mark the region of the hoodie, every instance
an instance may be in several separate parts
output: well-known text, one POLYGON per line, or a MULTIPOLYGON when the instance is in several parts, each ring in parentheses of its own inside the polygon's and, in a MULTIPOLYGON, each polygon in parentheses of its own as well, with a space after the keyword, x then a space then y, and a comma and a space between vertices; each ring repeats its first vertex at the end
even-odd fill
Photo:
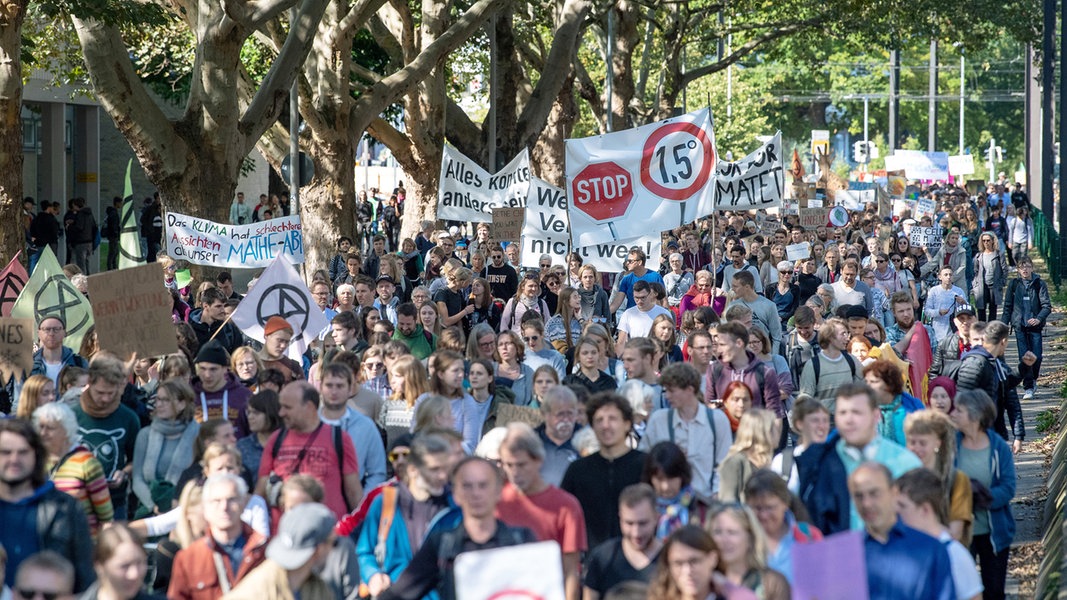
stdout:
POLYGON ((428 358, 436 349, 437 338, 431 334, 425 332, 421 324, 415 326, 415 330, 408 337, 402 333, 399 328, 394 331, 393 339, 404 342, 408 347, 412 355, 421 360, 428 358))
POLYGON ((202 309, 197 309, 188 314, 188 323, 193 329, 201 346, 205 345, 221 327, 221 331, 213 338, 220 342, 226 349, 231 355, 235 350, 244 344, 244 339, 242 333, 232 321, 225 321, 221 325, 217 322, 210 325, 201 322, 202 309))
POLYGON ((195 394, 194 398, 195 420, 202 423, 209 419, 225 417, 233 424, 236 437, 240 439, 250 434, 246 413, 248 402, 252 392, 246 387, 232 373, 226 372, 225 377, 225 383, 221 389, 213 392, 205 392, 200 377, 194 377, 191 382, 195 394))
MULTIPOLYGON (((786 418, 786 409, 782 402, 777 373, 772 366, 760 360, 750 351, 746 351, 749 363, 743 368, 739 379, 745 383, 752 392, 752 406, 773 411, 778 418, 786 418)), ((705 401, 709 403, 723 398, 726 387, 735 379, 735 371, 731 365, 713 361, 708 367, 705 377, 705 401)))

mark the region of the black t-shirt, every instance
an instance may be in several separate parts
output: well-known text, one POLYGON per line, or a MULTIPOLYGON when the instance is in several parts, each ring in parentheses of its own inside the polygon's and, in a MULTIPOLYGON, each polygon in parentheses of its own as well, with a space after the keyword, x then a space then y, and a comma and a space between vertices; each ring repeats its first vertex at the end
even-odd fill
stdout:
POLYGON ((447 308, 448 316, 453 316, 463 311, 467 303, 467 298, 460 292, 455 292, 446 287, 438 290, 433 296, 432 299, 435 303, 439 302, 443 302, 447 308))
POLYGON ((586 572, 583 585, 595 591, 602 597, 613 588, 619 584, 629 581, 637 581, 648 583, 656 569, 658 554, 652 558, 649 564, 643 569, 637 569, 629 563, 623 551, 621 538, 613 538, 594 548, 586 558, 586 572))
POLYGON ((586 518, 587 538, 590 547, 594 547, 613 537, 621 536, 618 512, 618 498, 624 488, 632 484, 639 483, 646 454, 636 450, 632 450, 626 454, 614 460, 605 459, 599 452, 572 462, 564 475, 560 488, 576 497, 582 507, 586 518))

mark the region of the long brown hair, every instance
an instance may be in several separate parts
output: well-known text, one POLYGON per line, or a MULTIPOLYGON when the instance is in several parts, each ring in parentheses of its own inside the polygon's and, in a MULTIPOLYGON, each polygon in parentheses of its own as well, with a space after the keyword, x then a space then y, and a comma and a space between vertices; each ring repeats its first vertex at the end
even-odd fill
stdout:
POLYGON ((674 531, 667 537, 657 559, 657 567, 653 578, 649 585, 647 597, 659 600, 675 600, 681 598, 681 591, 671 575, 669 565, 669 557, 671 549, 676 545, 682 545, 706 553, 718 553, 718 549, 711 535, 696 525, 685 525, 674 531))

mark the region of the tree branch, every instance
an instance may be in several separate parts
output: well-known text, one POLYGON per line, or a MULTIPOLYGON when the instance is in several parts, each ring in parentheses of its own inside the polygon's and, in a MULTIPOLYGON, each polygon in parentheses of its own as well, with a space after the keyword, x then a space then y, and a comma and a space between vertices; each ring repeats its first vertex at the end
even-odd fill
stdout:
POLYGON ((581 30, 581 24, 591 7, 589 0, 566 0, 560 15, 560 19, 545 64, 559 66, 543 70, 530 98, 521 111, 518 122, 523 126, 519 139, 519 144, 524 147, 530 147, 541 133, 553 104, 563 84, 570 77, 571 70, 563 66, 573 63, 576 55, 577 45, 581 30))
POLYGON ((379 117, 374 117, 366 127, 368 133, 391 149, 395 158, 402 164, 409 164, 415 160, 414 156, 411 150, 412 144, 411 139, 404 133, 398 130, 385 120, 379 117))
POLYGON ((278 116, 288 96, 288 92, 310 50, 319 23, 329 0, 302 0, 297 21, 291 25, 289 34, 277 58, 264 78, 255 96, 241 118, 239 128, 245 138, 245 147, 251 149, 263 132, 278 116))
MULTIPOLYGON (((242 24, 246 26, 250 30, 254 30, 258 29, 267 22, 277 17, 283 12, 294 6, 296 0, 256 0, 245 5, 244 10, 246 20, 242 24)), ((226 2, 227 9, 231 3, 226 2)))
POLYGON ((79 39, 83 55, 97 99, 112 118, 116 126, 131 143, 143 167, 147 170, 152 166, 161 173, 179 173, 184 171, 188 153, 186 143, 177 133, 173 124, 159 108, 137 76, 118 28, 105 25, 97 21, 71 17, 79 39))
POLYGON ((405 67, 375 83, 368 94, 361 96, 352 107, 351 131, 358 132, 364 128, 359 123, 366 123, 366 115, 376 115, 426 78, 434 68, 438 66, 444 56, 464 43, 489 17, 492 13, 508 0, 480 0, 473 5, 439 37, 423 50, 405 67))
POLYGON ((705 76, 721 71, 734 64, 759 47, 777 39, 790 35, 807 28, 815 26, 822 22, 822 18, 799 22, 770 31, 750 40, 722 59, 713 63, 687 71, 681 76, 681 82, 683 86, 705 76))
POLYGON ((481 154, 484 139, 483 130, 479 125, 473 122, 463 109, 450 98, 446 100, 445 108, 446 114, 445 119, 446 129, 445 136, 455 147, 468 156, 476 156, 481 154))
POLYGON ((337 25, 333 33, 333 40, 344 38, 348 36, 351 30, 357 26, 362 24, 382 6, 386 0, 357 0, 347 14, 343 16, 337 25))

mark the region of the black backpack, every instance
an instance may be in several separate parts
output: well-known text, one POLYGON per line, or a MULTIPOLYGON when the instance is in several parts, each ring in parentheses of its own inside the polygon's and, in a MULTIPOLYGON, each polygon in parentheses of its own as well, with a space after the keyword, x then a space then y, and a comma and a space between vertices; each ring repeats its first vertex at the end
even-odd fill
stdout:
MULTIPOLYGON (((344 459, 342 434, 343 430, 338 426, 329 425, 332 431, 334 449, 338 459, 338 465, 339 473, 343 487, 344 475, 344 467, 343 463, 344 459)), ((276 459, 281 446, 288 432, 287 427, 282 427, 271 449, 271 459, 276 459)), ((349 501, 342 490, 342 497, 345 499, 346 507, 349 501)))

